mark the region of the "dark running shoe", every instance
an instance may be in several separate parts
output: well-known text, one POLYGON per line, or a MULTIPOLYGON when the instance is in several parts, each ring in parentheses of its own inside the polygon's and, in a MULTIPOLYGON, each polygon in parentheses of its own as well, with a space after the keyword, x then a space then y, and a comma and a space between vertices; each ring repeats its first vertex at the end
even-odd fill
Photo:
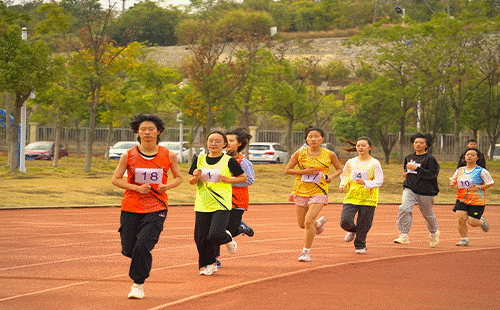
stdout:
POLYGON ((250 237, 254 236, 254 232, 252 228, 245 223, 246 222, 241 221, 241 226, 243 234, 244 234, 250 237))

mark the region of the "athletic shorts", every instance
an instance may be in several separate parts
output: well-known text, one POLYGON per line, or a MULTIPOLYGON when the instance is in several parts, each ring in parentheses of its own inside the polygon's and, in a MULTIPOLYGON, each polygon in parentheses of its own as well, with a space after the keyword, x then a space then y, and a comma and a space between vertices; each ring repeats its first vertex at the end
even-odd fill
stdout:
POLYGON ((462 202, 458 200, 456 200, 456 202, 455 206, 453 210, 455 212, 456 210, 467 211, 468 215, 469 216, 478 219, 480 219, 484 212, 485 206, 483 205, 469 205, 462 202))
POLYGON ((295 203, 295 204, 300 206, 307 207, 311 204, 320 204, 327 205, 328 203, 328 196, 326 195, 318 195, 307 197, 298 196, 293 194, 291 194, 288 200, 295 203))

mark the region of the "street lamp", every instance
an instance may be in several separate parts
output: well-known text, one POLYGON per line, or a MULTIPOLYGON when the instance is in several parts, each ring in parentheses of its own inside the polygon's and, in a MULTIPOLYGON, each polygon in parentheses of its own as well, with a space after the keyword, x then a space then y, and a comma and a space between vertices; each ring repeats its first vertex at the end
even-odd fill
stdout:
POLYGON ((395 9, 396 13, 397 13, 402 16, 403 20, 402 26, 405 27, 405 9, 398 6, 396 6, 395 9))
MULTIPOLYGON (((25 161, 25 157, 26 135, 26 102, 24 102, 21 109, 21 119, 20 130, 19 145, 20 143, 19 152, 19 168, 20 172, 25 173, 26 173, 25 161)), ((22 40, 27 41, 27 28, 23 26, 22 31, 22 40)))
POLYGON ((183 122, 182 118, 183 114, 184 113, 180 112, 177 114, 177 118, 176 120, 179 124, 179 151, 180 149, 179 156, 179 162, 183 162, 183 122))
MULTIPOLYGON (((421 124, 421 102, 422 101, 418 100, 417 105, 417 129, 420 130, 421 124)), ((397 13, 402 16, 403 21, 402 26, 405 27, 405 9, 398 6, 396 6, 395 9, 396 13, 397 13)), ((409 40, 405 40, 403 37, 403 42, 408 45, 410 45, 411 42, 409 40)), ((402 101, 404 100, 402 99, 401 99, 402 101)))

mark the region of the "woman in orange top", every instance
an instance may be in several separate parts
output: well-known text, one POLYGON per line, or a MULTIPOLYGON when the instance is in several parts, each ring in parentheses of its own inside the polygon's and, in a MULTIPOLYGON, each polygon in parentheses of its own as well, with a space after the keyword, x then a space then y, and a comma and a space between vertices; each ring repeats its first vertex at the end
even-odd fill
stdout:
MULTIPOLYGON (((248 210, 249 202, 249 196, 248 187, 254 183, 255 179, 255 173, 251 163, 244 155, 240 153, 247 145, 252 137, 244 128, 238 128, 225 133, 227 138, 226 154, 236 159, 240 165, 247 177, 247 181, 240 183, 236 183, 232 184, 232 207, 227 227, 233 238, 241 234, 244 234, 250 237, 254 235, 253 229, 242 220, 243 213, 248 210)), ((216 259, 217 267, 221 268, 220 253, 220 248, 216 248, 216 259)))
POLYGON ((179 167, 176 154, 163 147, 158 146, 159 138, 165 127, 163 120, 155 114, 137 114, 132 119, 130 126, 133 132, 137 134, 140 145, 129 150, 123 154, 113 175, 112 184, 125 190, 121 206, 120 231, 122 254, 132 259, 129 271, 129 277, 135 281, 127 298, 144 299, 143 284, 148 277, 152 266, 152 258, 151 251, 159 239, 166 218, 168 197, 166 191, 177 186, 182 182, 182 178, 179 167), (174 178, 171 182, 167 184, 169 169, 174 178), (127 182, 122 178, 127 170, 127 182))

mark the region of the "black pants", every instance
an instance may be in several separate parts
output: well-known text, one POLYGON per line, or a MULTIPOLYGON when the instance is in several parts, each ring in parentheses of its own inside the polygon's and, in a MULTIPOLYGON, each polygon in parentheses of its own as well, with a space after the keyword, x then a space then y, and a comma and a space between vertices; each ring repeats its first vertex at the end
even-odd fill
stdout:
POLYGON ((355 232, 356 234, 354 241, 355 249, 361 249, 366 248, 366 240, 367 234, 371 228, 374 216, 375 206, 358 205, 348 204, 344 204, 341 215, 341 221, 340 226, 345 230, 349 232, 355 232), (356 225, 354 222, 354 218, 357 212, 357 215, 356 225))
POLYGON ((122 251, 123 255, 132 259, 130 264, 129 275, 133 282, 139 284, 143 284, 146 278, 148 278, 152 267, 152 257, 151 252, 158 241, 167 215, 167 210, 142 214, 122 211, 120 219, 120 228, 119 230, 121 239, 122 251))
POLYGON ((233 240, 226 232, 230 216, 230 211, 216 211, 214 212, 196 212, 194 236, 199 256, 199 268, 215 263, 216 254, 216 250, 221 245, 229 242, 233 240))
MULTIPOLYGON (((233 208, 230 212, 230 214, 229 221, 227 226, 227 230, 229 230, 233 238, 239 235, 244 231, 241 227, 241 223, 243 214, 245 210, 243 209, 235 209, 233 208)), ((220 256, 220 247, 217 247, 216 251, 215 256, 220 256)))

